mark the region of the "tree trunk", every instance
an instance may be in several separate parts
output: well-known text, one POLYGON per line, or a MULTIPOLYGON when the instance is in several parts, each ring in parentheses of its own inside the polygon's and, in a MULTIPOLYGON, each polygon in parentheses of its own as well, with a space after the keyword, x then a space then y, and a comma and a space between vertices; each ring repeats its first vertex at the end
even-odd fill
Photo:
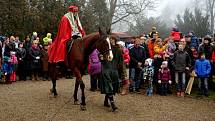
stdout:
POLYGON ((108 17, 108 20, 107 27, 110 28, 111 28, 112 22, 114 15, 116 7, 117 1, 118 0, 110 0, 109 4, 110 2, 110 7, 109 11, 107 19, 108 17))
POLYGON ((214 33, 214 16, 215 15, 211 14, 211 32, 214 33))

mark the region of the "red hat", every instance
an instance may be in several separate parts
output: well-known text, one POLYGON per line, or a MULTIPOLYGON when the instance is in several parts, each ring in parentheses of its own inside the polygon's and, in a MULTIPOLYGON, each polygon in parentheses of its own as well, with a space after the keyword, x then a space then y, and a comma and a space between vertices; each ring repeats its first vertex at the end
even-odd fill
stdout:
POLYGON ((78 7, 76 6, 70 6, 69 8, 69 12, 74 12, 72 13, 77 12, 78 12, 78 7))

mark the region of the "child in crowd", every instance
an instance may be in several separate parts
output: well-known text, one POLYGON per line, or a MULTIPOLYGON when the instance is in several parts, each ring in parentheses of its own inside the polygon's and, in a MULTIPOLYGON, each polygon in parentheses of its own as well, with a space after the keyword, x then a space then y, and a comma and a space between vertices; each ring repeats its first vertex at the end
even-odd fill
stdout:
POLYGON ((16 53, 12 51, 11 54, 10 61, 11 65, 10 63, 11 67, 11 72, 10 79, 12 82, 16 82, 16 73, 18 61, 16 55, 16 53))
POLYGON ((146 91, 147 95, 148 96, 152 96, 153 92, 153 87, 152 80, 153 82, 154 69, 152 65, 153 61, 153 60, 149 58, 147 59, 146 59, 144 64, 143 73, 144 82, 148 82, 148 87, 146 91))
POLYGON ((161 87, 160 92, 161 90, 160 94, 166 96, 167 95, 168 87, 169 86, 168 83, 171 84, 172 83, 171 78, 170 69, 168 67, 168 62, 167 61, 163 61, 161 67, 161 69, 159 69, 158 78, 158 82, 160 85, 160 89, 161 87))
POLYGON ((168 43, 167 44, 166 53, 170 59, 172 59, 175 51, 176 50, 176 46, 172 37, 169 37, 168 43))
POLYGON ((204 53, 200 53, 200 59, 196 60, 195 65, 195 71, 197 75, 199 81, 199 85, 197 86, 199 86, 200 94, 207 96, 208 96, 208 79, 210 75, 211 69, 211 65, 209 61, 210 60, 205 59, 205 55, 204 53))
POLYGON ((4 56, 3 59, 2 72, 3 70, 3 81, 4 79, 6 84, 11 84, 12 82, 10 79, 11 70, 10 59, 8 56, 4 56))
POLYGON ((101 67, 101 63, 98 56, 99 52, 96 48, 90 55, 89 57, 89 61, 88 72, 90 75, 90 80, 91 86, 90 91, 94 91, 93 92, 97 90, 98 89, 100 89, 100 81, 101 67))

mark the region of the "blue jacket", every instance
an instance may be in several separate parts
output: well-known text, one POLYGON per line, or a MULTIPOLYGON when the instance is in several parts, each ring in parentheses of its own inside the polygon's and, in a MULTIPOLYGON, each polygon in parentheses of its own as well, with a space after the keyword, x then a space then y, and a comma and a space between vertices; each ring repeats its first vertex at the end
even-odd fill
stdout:
POLYGON ((195 66, 195 71, 198 77, 209 77, 211 70, 211 65, 209 61, 205 59, 204 60, 200 59, 198 59, 197 61, 196 59, 195 66))

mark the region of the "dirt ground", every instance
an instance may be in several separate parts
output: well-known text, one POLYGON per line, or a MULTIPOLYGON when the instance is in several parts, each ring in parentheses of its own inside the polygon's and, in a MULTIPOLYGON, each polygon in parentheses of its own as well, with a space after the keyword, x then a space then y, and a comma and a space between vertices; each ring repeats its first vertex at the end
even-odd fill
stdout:
POLYGON ((90 92, 89 77, 85 75, 84 79, 86 84, 86 96, 87 110, 85 111, 81 111, 79 105, 73 105, 73 100, 72 96, 74 87, 74 79, 70 80, 66 79, 62 79, 57 81, 57 87, 59 95, 57 98, 53 98, 53 96, 49 95, 49 90, 51 86, 51 81, 22 81, 16 82, 10 85, 6 85, 0 84, 0 121, 215 121, 215 101, 206 99, 197 99, 188 97, 182 98, 178 98, 173 95, 165 97, 157 95, 153 95, 152 97, 148 97, 143 94, 129 94, 125 96, 118 95, 116 96, 117 102, 116 102, 119 109, 118 111, 113 113, 110 108, 103 107, 103 95, 100 94, 100 92, 90 92))

